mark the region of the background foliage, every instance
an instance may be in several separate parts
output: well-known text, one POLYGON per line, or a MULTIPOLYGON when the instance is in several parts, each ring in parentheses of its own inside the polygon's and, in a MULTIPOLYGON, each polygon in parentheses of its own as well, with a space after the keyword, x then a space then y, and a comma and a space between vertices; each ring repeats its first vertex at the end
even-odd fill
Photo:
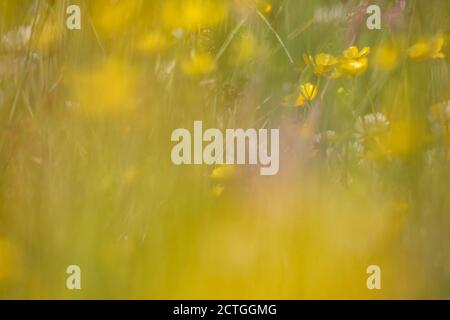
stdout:
POLYGON ((382 30, 367 30, 365 10, 369 1, 281 0, 276 1, 124 0, 67 1, 63 0, 2 0, 0 9, 0 298, 447 298, 450 294, 450 196, 449 192, 450 98, 448 37, 450 1, 371 1, 383 8, 382 30), (193 120, 203 120, 205 127, 230 128, 281 128, 280 171, 276 177, 260 177, 255 167, 174 166, 170 160, 170 133, 178 127, 192 128, 193 120), (81 265, 83 290, 74 293, 65 288, 67 265, 81 265), (74 2, 82 7, 82 31, 65 28, 66 7, 74 2), (371 264, 381 265, 382 291, 369 291, 366 287, 366 267, 371 264))

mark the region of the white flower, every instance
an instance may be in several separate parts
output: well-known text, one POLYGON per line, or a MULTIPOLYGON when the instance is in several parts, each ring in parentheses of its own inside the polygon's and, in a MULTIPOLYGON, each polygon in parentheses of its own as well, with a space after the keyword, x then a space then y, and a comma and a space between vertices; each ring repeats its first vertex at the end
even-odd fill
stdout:
POLYGON ((342 20, 345 16, 344 9, 342 5, 339 5, 335 6, 323 8, 322 7, 317 9, 314 14, 314 18, 317 23, 333 23, 331 22, 342 20))
POLYGON ((445 112, 446 115, 448 120, 450 120, 450 101, 449 101, 446 107, 445 112))
POLYGON ((321 144, 323 141, 324 143, 332 141, 336 139, 336 132, 331 130, 327 130, 327 131, 320 133, 316 134, 314 137, 315 143, 317 144, 321 144))
POLYGON ((7 50, 12 51, 20 50, 25 48, 28 44, 30 40, 31 36, 31 26, 22 26, 15 30, 11 31, 5 34, 2 38, 2 43, 7 50))
POLYGON ((369 115, 364 116, 364 122, 369 125, 369 124, 373 124, 374 123, 376 118, 375 117, 373 114, 369 114, 369 115))
POLYGON ((357 121, 355 126, 357 131, 357 137, 360 138, 366 135, 375 135, 387 131, 390 125, 390 124, 386 117, 381 113, 377 112, 376 114, 368 114, 363 117, 359 117, 357 121))
POLYGON ((316 134, 314 137, 314 141, 316 145, 316 149, 317 148, 324 150, 326 158, 330 158, 336 151, 336 145, 337 144, 333 143, 336 139, 336 132, 331 130, 328 130, 321 133, 316 134))

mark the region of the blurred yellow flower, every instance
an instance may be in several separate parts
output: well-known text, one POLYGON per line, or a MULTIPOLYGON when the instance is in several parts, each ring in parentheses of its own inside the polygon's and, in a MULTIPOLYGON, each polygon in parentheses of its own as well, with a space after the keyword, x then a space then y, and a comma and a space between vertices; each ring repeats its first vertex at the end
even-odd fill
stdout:
POLYGON ((231 55, 229 56, 229 60, 230 64, 237 66, 248 63, 253 60, 257 52, 257 41, 253 34, 246 32, 235 42, 233 44, 231 51, 231 55))
POLYGON ((340 60, 339 67, 333 77, 339 77, 340 75, 344 75, 352 77, 353 76, 358 76, 363 74, 367 70, 368 64, 368 60, 366 56, 370 53, 370 47, 365 47, 359 51, 357 47, 353 46, 343 51, 343 56, 340 60))
POLYGON ((431 59, 441 59, 445 57, 444 53, 441 51, 444 45, 445 41, 444 35, 442 33, 438 33, 437 35, 429 39, 424 39, 416 43, 408 49, 408 56, 412 59, 417 61, 421 61, 431 59))
POLYGON ((158 30, 154 30, 144 35, 138 40, 137 47, 140 50, 144 52, 150 53, 167 48, 173 43, 172 39, 166 34, 158 30))
POLYGON ((79 105, 78 111, 82 114, 86 116, 98 117, 122 115, 134 109, 134 96, 136 92, 136 86, 137 82, 135 72, 133 68, 113 58, 111 58, 106 61, 92 70, 84 70, 80 72, 76 72, 72 77, 70 85, 75 99, 79 105))
POLYGON ((201 28, 209 28, 220 24, 226 17, 228 9, 225 1, 219 0, 214 1, 208 0, 175 0, 171 1, 166 1, 162 13, 163 24, 169 29, 174 30, 180 28, 190 31, 197 31, 201 28))
POLYGON ((392 122, 391 130, 387 138, 386 144, 390 152, 395 155, 400 156, 404 156, 415 150, 419 146, 422 141, 420 139, 424 137, 424 133, 420 124, 411 120, 406 119, 403 119, 392 122))
POLYGON ((361 50, 357 50, 359 49, 355 46, 353 46, 343 51, 343 58, 346 59, 357 59, 362 58, 366 56, 370 53, 370 49, 369 47, 365 47, 361 50))
POLYGON ((342 56, 338 58, 328 53, 320 53, 313 57, 308 55, 303 55, 304 62, 312 66, 313 72, 317 75, 322 75, 328 78, 334 79, 343 76, 355 76, 362 75, 367 70, 368 64, 367 56, 370 52, 370 47, 365 47, 361 50, 354 46, 347 48, 343 53, 342 56))
POLYGON ((197 76, 206 75, 212 73, 218 68, 214 59, 210 54, 206 53, 193 53, 190 58, 184 61, 181 66, 183 71, 186 75, 193 76, 197 76))
POLYGON ((136 180, 140 173, 140 172, 136 167, 132 166, 126 169, 122 177, 122 180, 125 185, 131 185, 136 180))
POLYGON ((140 11, 142 6, 142 0, 97 0, 92 2, 92 15, 94 24, 96 28, 102 35, 110 37, 114 36, 118 33, 124 31, 125 27, 129 25, 135 21, 135 18, 140 11))
POLYGON ((236 166, 234 165, 229 165, 223 164, 225 165, 220 165, 214 168, 210 176, 213 180, 225 181, 230 179, 234 177, 236 174, 236 166))
POLYGON ((361 75, 367 70, 368 64, 368 59, 364 57, 365 58, 357 59, 345 60, 341 61, 340 66, 340 70, 342 74, 349 76, 356 76, 361 75))
POLYGON ((14 279, 17 275, 20 267, 19 262, 19 252, 15 244, 8 239, 0 238, 0 282, 5 280, 9 280, 14 279))
POLYGON ((309 82, 308 83, 301 85, 299 89, 300 92, 296 100, 296 106, 300 107, 304 105, 305 105, 306 102, 314 100, 318 92, 318 87, 309 82))
POLYGON ((215 167, 210 175, 210 177, 215 183, 213 186, 211 191, 214 196, 218 197, 222 195, 226 188, 226 184, 230 182, 237 174, 237 169, 236 165, 222 164, 224 165, 219 165, 215 167))
POLYGON ((317 86, 313 85, 313 84, 309 82, 305 84, 300 86, 300 91, 303 97, 305 97, 306 100, 311 101, 314 99, 317 94, 317 86))
POLYGON ((323 75, 328 73, 333 70, 334 70, 334 68, 338 63, 338 59, 332 55, 331 54, 323 53, 318 53, 314 58, 310 56, 304 55, 304 59, 305 63, 310 64, 313 66, 313 70, 315 74, 319 75, 323 75))
POLYGON ((382 44, 375 50, 374 55, 373 62, 375 67, 381 70, 385 71, 389 71, 393 69, 397 66, 399 58, 399 51, 394 45, 390 44, 382 44))
POLYGON ((266 16, 270 16, 273 10, 272 4, 269 2, 265 2, 260 6, 261 8, 261 12, 266 16))
POLYGON ((221 196, 223 193, 225 189, 225 187, 221 184, 217 184, 213 186, 212 190, 212 194, 217 197, 221 196))

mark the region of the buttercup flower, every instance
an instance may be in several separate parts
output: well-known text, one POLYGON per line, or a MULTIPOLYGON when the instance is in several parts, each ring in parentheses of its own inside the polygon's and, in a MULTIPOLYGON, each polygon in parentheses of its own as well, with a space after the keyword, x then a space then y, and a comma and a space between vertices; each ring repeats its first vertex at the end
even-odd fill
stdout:
POLYGON ((348 76, 356 76, 361 75, 367 70, 368 64, 367 56, 370 52, 370 47, 365 47, 361 50, 354 46, 344 50, 344 51, 341 57, 337 58, 331 54, 325 53, 318 53, 315 57, 304 55, 303 58, 306 64, 312 65, 313 71, 316 75, 322 75, 328 78, 334 79, 345 75, 348 76))
POLYGON ((341 75, 352 76, 358 76, 363 74, 367 70, 368 64, 368 58, 366 57, 370 52, 370 47, 365 47, 359 51, 357 47, 353 46, 343 51, 343 56, 340 60, 339 67, 333 77, 337 77, 341 75))
POLYGON ((441 51, 445 42, 444 35, 440 33, 430 39, 425 39, 418 42, 412 46, 408 50, 408 56, 412 59, 417 61, 421 61, 431 59, 441 59, 445 57, 444 53, 441 51))
POLYGON ((312 64, 314 73, 318 75, 323 75, 328 73, 334 69, 334 68, 338 63, 338 59, 332 55, 331 54, 323 53, 318 53, 314 58, 310 56, 304 55, 304 59, 305 63, 309 63, 312 64))
POLYGON ((266 2, 264 2, 261 6, 261 10, 264 15, 269 16, 270 16, 273 10, 273 8, 271 4, 272 3, 266 2))
POLYGON ((368 47, 364 47, 360 52, 356 46, 352 46, 345 50, 344 50, 343 54, 343 58, 346 59, 357 59, 362 58, 366 56, 370 53, 370 48, 368 47))
POLYGON ((314 100, 318 92, 318 90, 317 86, 313 85, 312 83, 308 82, 308 83, 301 85, 299 89, 300 93, 297 98, 296 101, 296 106, 300 107, 301 106, 305 105, 306 102, 314 100))

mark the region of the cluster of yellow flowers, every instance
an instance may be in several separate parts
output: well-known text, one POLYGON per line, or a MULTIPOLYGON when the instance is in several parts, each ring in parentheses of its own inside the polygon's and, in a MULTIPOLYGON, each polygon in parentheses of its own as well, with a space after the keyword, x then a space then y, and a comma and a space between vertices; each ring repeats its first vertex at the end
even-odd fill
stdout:
MULTIPOLYGON (((341 57, 336 57, 327 53, 320 53, 315 56, 305 55, 303 57, 306 64, 311 67, 314 73, 319 76, 323 76, 329 79, 335 79, 344 76, 352 77, 362 75, 367 70, 368 64, 368 60, 367 56, 370 52, 370 47, 365 47, 359 50, 355 45, 344 50, 341 57)), ((299 85, 298 93, 295 100, 295 107, 302 107, 307 105, 307 104, 315 99, 318 93, 318 86, 310 82, 299 85)), ((289 105, 290 96, 285 98, 285 104, 289 105)))
MULTIPOLYGON (((355 46, 351 46, 343 51, 341 55, 337 56, 327 53, 320 53, 314 56, 303 54, 303 59, 306 65, 311 67, 314 74, 318 76, 322 76, 328 79, 336 79, 344 76, 351 77, 360 76, 364 74, 368 68, 369 63, 368 56, 371 51, 371 47, 364 47, 360 50, 355 46)), ((414 44, 406 50, 407 56, 414 61, 423 61, 433 59, 442 59, 446 57, 442 51, 445 43, 445 37, 441 32, 432 37, 423 38, 414 44)), ((375 65, 378 69, 386 71, 392 70, 398 63, 400 54, 397 46, 391 45, 381 45, 375 52, 375 65)), ((295 101, 295 106, 300 107, 307 105, 307 102, 314 100, 318 92, 318 87, 310 82, 300 85, 297 97, 295 101)))
POLYGON ((370 47, 365 47, 360 50, 355 46, 352 46, 345 50, 339 58, 327 53, 320 53, 313 57, 308 55, 304 55, 304 60, 306 64, 312 66, 314 73, 318 75, 333 79, 343 76, 350 76, 350 77, 362 75, 367 70, 368 64, 368 60, 367 56, 370 52, 370 47))

